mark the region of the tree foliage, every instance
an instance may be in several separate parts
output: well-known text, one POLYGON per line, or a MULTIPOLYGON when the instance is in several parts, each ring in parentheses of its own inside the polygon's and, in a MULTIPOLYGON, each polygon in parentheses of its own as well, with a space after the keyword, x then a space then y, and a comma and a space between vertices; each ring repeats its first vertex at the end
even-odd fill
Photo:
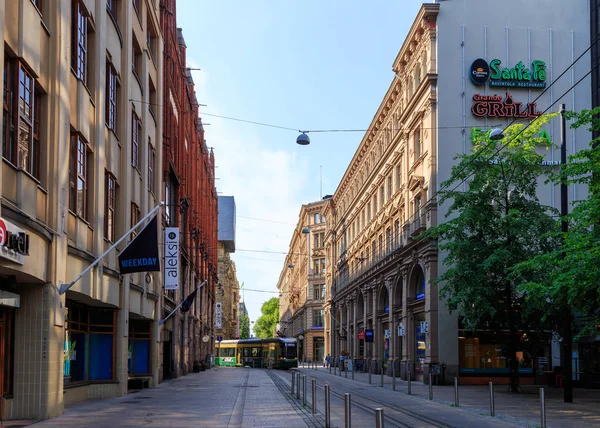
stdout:
POLYGON ((426 232, 425 237, 438 240, 439 250, 447 253, 444 262, 448 269, 435 280, 442 285, 440 292, 450 311, 458 314, 464 328, 474 330, 487 329, 498 332, 498 340, 503 341, 504 356, 510 361, 512 391, 517 390, 518 374, 515 352, 519 349, 520 333, 539 330, 541 317, 537 306, 529 307, 520 287, 527 279, 520 275, 511 275, 514 267, 523 261, 552 250, 556 245, 556 239, 547 234, 555 230, 556 223, 552 216, 552 209, 541 204, 536 195, 539 177, 547 174, 548 168, 541 165, 544 155, 537 152, 550 145, 547 139, 538 137, 542 125, 548 122, 551 116, 542 116, 527 126, 514 124, 504 132, 505 137, 498 141, 489 140, 487 132, 476 132, 473 138, 473 152, 456 156, 459 162, 452 169, 451 178, 441 186, 445 190, 440 192, 440 203, 450 203, 446 221, 426 232))
POLYGON ((250 323, 248 315, 242 313, 241 315, 240 313, 240 339, 248 339, 250 336, 250 323))
MULTIPOLYGON (((569 228, 567 233, 557 232, 549 235, 553 238, 561 238, 562 245, 522 263, 515 272, 519 274, 526 273, 531 279, 522 287, 531 303, 540 307, 555 308, 554 312, 545 316, 553 316, 558 323, 568 308, 577 316, 578 322, 574 323, 574 333, 579 336, 595 333, 596 327, 600 320, 600 151, 599 138, 591 141, 589 148, 570 156, 567 164, 560 173, 550 177, 554 183, 559 184, 564 179, 567 184, 582 184, 588 187, 586 198, 574 201, 572 209, 566 218, 569 228)), ((567 119, 573 120, 571 127, 576 128, 585 127, 590 131, 600 131, 599 109, 576 112, 566 112, 567 119)))
POLYGON ((263 304, 261 308, 261 316, 255 321, 254 332, 255 336, 261 338, 269 338, 274 336, 274 332, 279 319, 279 298, 273 297, 263 304))

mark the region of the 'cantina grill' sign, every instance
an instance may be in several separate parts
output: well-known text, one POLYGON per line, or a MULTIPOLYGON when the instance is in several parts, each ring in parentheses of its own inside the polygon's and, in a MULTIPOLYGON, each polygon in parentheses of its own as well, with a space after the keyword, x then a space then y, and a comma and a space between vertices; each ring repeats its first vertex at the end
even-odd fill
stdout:
POLYGON ((537 110, 537 105, 534 101, 525 105, 523 103, 514 101, 510 93, 507 92, 504 101, 500 95, 485 95, 475 94, 473 97, 472 114, 477 117, 501 117, 523 119, 535 118, 543 114, 537 110))

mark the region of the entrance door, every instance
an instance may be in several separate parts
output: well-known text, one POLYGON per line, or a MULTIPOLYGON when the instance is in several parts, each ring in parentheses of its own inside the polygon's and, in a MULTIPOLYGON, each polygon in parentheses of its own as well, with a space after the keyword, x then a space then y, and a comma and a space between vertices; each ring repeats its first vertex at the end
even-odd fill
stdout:
POLYGON ((415 328, 415 379, 420 381, 423 380, 424 370, 425 366, 426 352, 426 332, 421 330, 421 322, 425 322, 425 314, 415 314, 414 318, 415 328))
POLYGON ((172 348, 171 341, 163 341, 163 379, 171 379, 172 375, 171 367, 172 357, 171 352, 172 348))
MULTIPOLYGON (((4 361, 5 339, 5 333, 4 329, 5 325, 4 322, 0 322, 0 391, 4 391, 4 361)), ((3 420, 2 406, 0 401, 0 421, 3 420)))
POLYGON ((313 361, 315 361, 319 363, 323 363, 324 357, 325 347, 324 338, 320 337, 315 337, 313 343, 314 353, 313 357, 313 361))

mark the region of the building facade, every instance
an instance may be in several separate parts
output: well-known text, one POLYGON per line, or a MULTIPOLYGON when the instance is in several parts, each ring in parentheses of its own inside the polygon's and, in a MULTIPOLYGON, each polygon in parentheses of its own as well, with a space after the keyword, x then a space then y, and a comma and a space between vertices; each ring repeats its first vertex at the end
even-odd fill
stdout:
POLYGON ((301 206, 298 223, 293 234, 285 264, 280 275, 277 287, 280 292, 280 320, 277 334, 282 337, 295 337, 298 341, 298 358, 304 361, 315 361, 322 362, 325 356, 324 323, 325 276, 327 269, 324 241, 325 237, 325 220, 323 216, 323 209, 327 203, 326 199, 301 206))
POLYGON ((197 100, 194 83, 186 58, 186 46, 182 29, 177 27, 176 12, 176 0, 160 0, 160 21, 164 42, 163 62, 165 71, 163 81, 162 174, 166 207, 163 218, 163 227, 179 227, 180 247, 180 280, 177 290, 165 290, 162 294, 161 316, 165 317, 202 282, 207 281, 197 294, 192 308, 187 312, 178 311, 162 326, 161 378, 177 377, 189 373, 195 364, 202 362, 210 366, 214 353, 215 331, 215 294, 218 281, 218 199, 215 183, 215 160, 213 151, 206 144, 202 123, 198 114, 199 104, 197 100))
POLYGON ((219 209, 218 220, 219 224, 218 237, 218 270, 219 282, 217 286, 217 306, 221 308, 220 321, 218 312, 217 311, 216 335, 224 340, 231 339, 239 339, 239 319, 240 289, 237 277, 235 263, 231 258, 231 254, 235 252, 235 226, 236 222, 235 207, 235 201, 233 196, 219 196, 219 209))
MULTIPOLYGON (((436 196, 441 183, 449 178, 456 154, 470 152, 470 136, 473 129, 489 129, 493 126, 506 126, 514 120, 524 124, 548 108, 557 112, 556 102, 559 98, 571 109, 590 108, 589 55, 571 68, 571 63, 589 47, 589 5, 583 0, 567 5, 557 1, 507 2, 502 11, 492 16, 462 0, 448 0, 422 6, 392 66, 394 76, 387 92, 324 214, 327 220, 326 249, 331 269, 327 272, 326 335, 327 351, 336 354, 345 349, 357 358, 374 359, 373 371, 385 368, 390 375, 393 362, 399 376, 422 380, 442 365, 446 379, 461 375, 461 382, 487 382, 489 376, 499 376, 495 381, 507 381, 508 370, 505 357, 489 354, 499 347, 492 335, 467 331, 448 310, 433 279, 445 271, 444 257, 432 243, 413 239, 418 233, 445 220, 449 204, 438 205, 436 196), (529 81, 518 74, 517 69, 528 69, 529 81), (554 81, 566 69, 567 77, 554 81)), ((529 351, 541 362, 561 355, 555 343, 537 343, 529 351)), ((587 147, 591 137, 582 129, 569 132, 568 153, 587 147)), ((559 187, 540 185, 539 196, 542 203, 558 208, 559 187)), ((536 374, 533 367, 522 367, 523 382, 533 382, 536 374)), ((555 121, 548 125, 548 135, 557 143, 559 123, 555 121)), ((555 147, 546 154, 551 168, 560 157, 555 147)), ((585 197, 585 189, 574 187, 569 197, 575 199, 585 197)))
POLYGON ((36 1, 0 1, 0 23, 4 37, 3 51, 4 103, 0 192, 2 196, 0 229, 17 239, 4 240, 0 261, 1 314, 0 327, 3 396, 0 405, 1 419, 46 419, 61 414, 66 403, 93 398, 112 397, 126 394, 130 378, 140 378, 148 385, 157 385, 159 366, 157 341, 161 282, 159 274, 118 275, 117 256, 125 242, 61 296, 59 286, 73 280, 161 201, 161 178, 154 172, 161 161, 162 116, 160 111, 162 80, 162 41, 160 33, 158 2, 88 0, 36 1))

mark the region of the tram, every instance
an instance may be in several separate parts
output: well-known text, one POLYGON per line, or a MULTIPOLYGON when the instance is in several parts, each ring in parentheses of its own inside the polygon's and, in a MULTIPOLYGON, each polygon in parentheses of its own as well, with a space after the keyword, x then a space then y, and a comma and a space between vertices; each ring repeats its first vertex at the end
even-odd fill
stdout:
POLYGON ((217 342, 215 348, 216 352, 215 365, 221 366, 240 367, 273 368, 286 370, 293 367, 298 367, 297 354, 297 342, 295 338, 269 338, 265 339, 253 338, 252 339, 228 340, 217 342))

